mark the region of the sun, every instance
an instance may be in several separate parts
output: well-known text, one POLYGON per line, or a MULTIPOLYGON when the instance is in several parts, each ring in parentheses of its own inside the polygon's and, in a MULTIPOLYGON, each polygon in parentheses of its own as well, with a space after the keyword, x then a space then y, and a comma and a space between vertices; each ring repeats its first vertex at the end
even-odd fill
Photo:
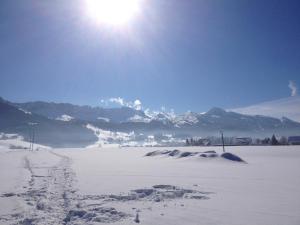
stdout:
POLYGON ((88 15, 95 19, 97 22, 110 25, 114 25, 118 26, 127 24, 131 20, 132 20, 139 11, 140 7, 140 1, 142 0, 86 0, 87 11, 88 15))

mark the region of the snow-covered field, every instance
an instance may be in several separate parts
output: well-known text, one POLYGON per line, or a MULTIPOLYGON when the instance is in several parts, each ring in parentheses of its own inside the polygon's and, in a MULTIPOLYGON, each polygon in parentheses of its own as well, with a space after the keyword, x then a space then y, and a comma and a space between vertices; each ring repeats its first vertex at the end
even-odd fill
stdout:
MULTIPOLYGON (((175 148, 103 148, 75 149, 47 149, 40 147, 39 151, 30 151, 26 149, 10 149, 5 141, 0 140, 0 224, 103 224, 107 223, 116 224, 127 224, 168 225, 235 225, 300 225, 300 146, 270 147, 228 147, 227 150, 241 157, 247 163, 231 161, 220 157, 202 157, 198 154, 183 154, 187 157, 169 156, 170 152, 160 152, 145 156, 148 153, 157 150, 174 150, 175 148)), ((215 151, 221 155, 223 149, 216 147, 199 148, 187 147, 176 148, 183 152, 194 152, 215 151)))

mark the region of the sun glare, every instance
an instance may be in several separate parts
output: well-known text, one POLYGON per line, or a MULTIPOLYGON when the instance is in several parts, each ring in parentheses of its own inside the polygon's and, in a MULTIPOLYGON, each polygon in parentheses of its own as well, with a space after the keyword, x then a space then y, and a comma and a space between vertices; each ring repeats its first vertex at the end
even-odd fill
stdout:
POLYGON ((122 25, 126 24, 138 13, 140 4, 140 0, 86 0, 87 6, 88 14, 98 22, 101 23, 112 25, 122 25))

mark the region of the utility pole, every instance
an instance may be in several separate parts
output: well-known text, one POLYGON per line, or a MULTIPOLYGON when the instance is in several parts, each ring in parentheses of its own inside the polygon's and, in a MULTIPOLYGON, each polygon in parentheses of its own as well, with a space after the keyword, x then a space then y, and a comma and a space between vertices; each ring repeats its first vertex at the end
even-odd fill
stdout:
POLYGON ((32 137, 32 152, 34 149, 34 143, 35 139, 34 141, 35 137, 35 132, 33 127, 33 131, 32 129, 33 132, 32 137))
POLYGON ((38 124, 39 123, 33 123, 31 122, 27 124, 30 126, 31 126, 30 133, 30 150, 32 150, 33 152, 34 148, 35 134, 34 126, 38 124))
POLYGON ((32 148, 31 146, 32 140, 31 142, 32 138, 32 132, 30 128, 29 131, 29 141, 30 145, 29 146, 29 150, 33 149, 32 148))
POLYGON ((223 152, 225 152, 225 147, 224 140, 223 131, 220 131, 221 135, 222 141, 223 152))

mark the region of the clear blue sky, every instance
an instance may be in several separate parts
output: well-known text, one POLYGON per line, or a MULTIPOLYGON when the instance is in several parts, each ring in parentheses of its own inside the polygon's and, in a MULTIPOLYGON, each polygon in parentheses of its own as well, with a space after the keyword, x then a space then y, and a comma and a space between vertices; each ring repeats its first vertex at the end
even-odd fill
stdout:
POLYGON ((94 23, 87 16, 84 10, 84 0, 53 0, 49 1, 29 0, 0 0, 0 96, 12 101, 18 102, 40 100, 95 105, 99 105, 101 99, 107 99, 111 97, 120 97, 130 100, 140 99, 144 106, 155 110, 162 106, 175 109, 176 113, 188 110, 200 112, 208 110, 212 106, 231 108, 289 96, 288 81, 292 80, 300 86, 300 1, 280 0, 144 0, 142 14, 126 28, 117 30, 94 23))

